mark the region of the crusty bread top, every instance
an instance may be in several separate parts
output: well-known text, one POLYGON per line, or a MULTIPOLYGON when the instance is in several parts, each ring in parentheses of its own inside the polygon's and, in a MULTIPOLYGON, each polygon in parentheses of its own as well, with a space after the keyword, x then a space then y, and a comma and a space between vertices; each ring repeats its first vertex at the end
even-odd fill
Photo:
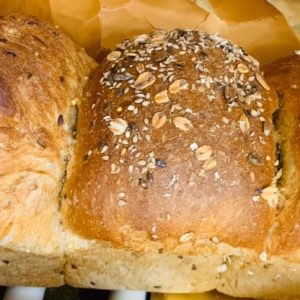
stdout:
POLYGON ((82 89, 92 66, 97 65, 67 37, 52 25, 46 23, 32 17, 20 16, 1 16, 0 21, 0 60, 1 64, 0 73, 0 246, 18 251, 27 251, 31 253, 58 256, 62 254, 63 242, 63 232, 59 223, 58 210, 59 206, 58 197, 62 182, 66 161, 69 155, 73 129, 76 100, 82 96, 82 89))
POLYGON ((290 256, 292 252, 299 252, 300 244, 300 84, 299 80, 300 74, 300 55, 293 55, 291 56, 282 58, 270 64, 265 67, 265 73, 269 83, 275 87, 279 96, 280 102, 280 112, 278 120, 278 129, 281 139, 281 146, 283 166, 283 174, 280 183, 281 197, 281 201, 280 205, 282 210, 279 215, 273 235, 272 242, 271 252, 279 254, 287 254, 290 256))
POLYGON ((273 139, 272 114, 277 107, 277 99, 274 92, 263 79, 258 62, 240 48, 217 36, 188 30, 160 31, 126 40, 107 56, 93 75, 86 89, 86 97, 79 112, 76 156, 72 166, 72 173, 66 185, 65 220, 70 229, 87 238, 110 241, 124 247, 143 250, 149 241, 158 241, 171 248, 179 244, 196 244, 196 240, 209 239, 215 242, 223 241, 232 245, 262 250, 276 210, 277 196, 274 180, 275 147, 273 139))

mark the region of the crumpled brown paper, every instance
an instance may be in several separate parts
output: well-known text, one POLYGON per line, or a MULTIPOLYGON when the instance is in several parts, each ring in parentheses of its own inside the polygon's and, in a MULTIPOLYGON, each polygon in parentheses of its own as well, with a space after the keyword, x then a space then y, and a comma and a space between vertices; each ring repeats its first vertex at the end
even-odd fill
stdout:
POLYGON ((144 0, 110 1, 101 1, 101 10, 100 14, 101 26, 102 46, 108 48, 112 48, 120 41, 125 38, 131 37, 137 34, 151 31, 155 28, 169 28, 184 27, 206 31, 210 33, 218 33, 243 47, 247 51, 258 59, 263 63, 269 62, 279 57, 290 53, 299 47, 299 42, 288 25, 286 21, 279 11, 266 1, 262 0, 255 0, 243 1, 243 6, 239 0, 221 1, 214 0, 198 1, 194 2, 187 0, 176 1, 170 0, 159 1, 155 0, 144 0))
POLYGON ((229 0, 101 0, 0 0, 0 10, 19 11, 39 16, 45 19, 50 19, 67 33, 79 44, 85 47, 89 53, 95 57, 100 49, 100 45, 105 48, 112 48, 123 39, 142 33, 151 31, 157 28, 170 28, 186 27, 219 34, 238 44, 263 63, 266 63, 300 48, 299 42, 292 30, 299 34, 300 39, 299 21, 300 0, 246 0, 229 0), (279 10, 272 5, 273 3, 279 10), (281 10, 286 17, 282 15, 281 10))
POLYGON ((288 23, 292 29, 299 40, 300 40, 300 1, 298 0, 268 0, 271 4, 279 10, 285 17, 288 23))

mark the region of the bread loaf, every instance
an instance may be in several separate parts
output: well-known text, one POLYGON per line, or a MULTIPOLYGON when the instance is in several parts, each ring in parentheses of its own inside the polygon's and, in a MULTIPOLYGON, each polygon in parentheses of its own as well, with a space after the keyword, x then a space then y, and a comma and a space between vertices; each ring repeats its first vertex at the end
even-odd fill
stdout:
POLYGON ((65 173, 65 167, 71 152, 73 129, 76 117, 76 102, 81 99, 83 86, 92 67, 96 65, 86 54, 56 28, 35 18, 19 16, 0 16, 0 59, 1 63, 0 74, 0 285, 30 285, 55 286, 64 284, 63 267, 65 262, 64 253, 64 235, 59 216, 59 196, 65 173))
POLYGON ((278 182, 281 172, 276 144, 277 140, 273 124, 273 114, 278 110, 278 100, 275 89, 267 83, 259 69, 259 63, 240 48, 217 36, 188 30, 157 31, 125 41, 109 54, 93 74, 86 88, 86 97, 79 112, 77 142, 74 158, 71 162, 69 176, 64 189, 63 222, 68 234, 66 282, 72 285, 116 289, 138 289, 162 292, 199 292, 215 289, 233 296, 261 297, 276 294, 298 294, 299 266, 287 263, 273 247, 272 233, 278 218, 278 182))
POLYGON ((57 286, 66 283, 74 286, 111 289, 136 289, 161 292, 202 292, 214 289, 232 296, 248 297, 299 296, 300 277, 299 250, 300 143, 299 139, 300 101, 298 82, 300 60, 298 56, 283 59, 265 68, 267 81, 259 69, 259 63, 237 46, 217 36, 190 30, 157 31, 124 41, 98 65, 57 29, 34 18, 18 16, 0 18, 0 208, 0 284, 57 286), (88 81, 92 68, 96 68, 88 81))

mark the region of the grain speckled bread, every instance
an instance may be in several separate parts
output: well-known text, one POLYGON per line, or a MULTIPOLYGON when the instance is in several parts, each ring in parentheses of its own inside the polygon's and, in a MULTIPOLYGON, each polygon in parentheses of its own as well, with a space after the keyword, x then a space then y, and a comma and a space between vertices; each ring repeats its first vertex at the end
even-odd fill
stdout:
POLYGON ((300 95, 297 82, 300 71, 299 56, 284 59, 266 68, 268 84, 259 70, 259 63, 237 46, 217 36, 188 30, 159 31, 124 41, 96 67, 95 63, 56 28, 33 18, 18 16, 0 17, 0 284, 57 286, 66 283, 74 286, 113 289, 138 289, 164 292, 201 292, 215 289, 229 295, 247 297, 299 296, 300 277, 299 244, 300 149, 299 132, 300 95), (87 83, 92 68, 96 68, 87 83))
POLYGON ((65 262, 64 253, 64 235, 58 214, 59 206, 59 197, 67 161, 71 151, 73 128, 76 116, 76 99, 81 99, 83 87, 91 70, 96 64, 66 36, 53 26, 31 17, 17 16, 0 16, 0 190, 0 285, 27 285, 56 286, 64 284, 63 267, 65 262))
POLYGON ((273 115, 278 109, 277 93, 263 78, 258 62, 246 54, 242 49, 215 35, 183 30, 170 31, 160 31, 125 41, 106 57, 93 74, 86 88, 86 97, 79 110, 77 142, 74 158, 69 165, 68 178, 64 189, 63 222, 67 232, 67 247, 66 282, 71 285, 115 289, 140 289, 163 292, 200 292, 214 289, 235 296, 261 297, 276 295, 299 295, 300 266, 296 260, 288 261, 274 246, 273 233, 281 212, 277 186, 282 172, 276 144, 277 139, 273 125, 273 115))

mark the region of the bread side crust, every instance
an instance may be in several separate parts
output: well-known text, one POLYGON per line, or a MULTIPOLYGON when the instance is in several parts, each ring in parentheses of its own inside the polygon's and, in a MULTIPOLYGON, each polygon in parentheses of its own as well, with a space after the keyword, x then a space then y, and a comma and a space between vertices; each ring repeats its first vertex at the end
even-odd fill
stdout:
POLYGON ((61 255, 54 256, 52 255, 39 255, 32 253, 19 250, 12 250, 1 247, 0 250, 0 279, 1 285, 11 286, 14 285, 29 286, 52 287, 57 287, 65 284, 63 268, 65 263, 65 258, 61 255))

